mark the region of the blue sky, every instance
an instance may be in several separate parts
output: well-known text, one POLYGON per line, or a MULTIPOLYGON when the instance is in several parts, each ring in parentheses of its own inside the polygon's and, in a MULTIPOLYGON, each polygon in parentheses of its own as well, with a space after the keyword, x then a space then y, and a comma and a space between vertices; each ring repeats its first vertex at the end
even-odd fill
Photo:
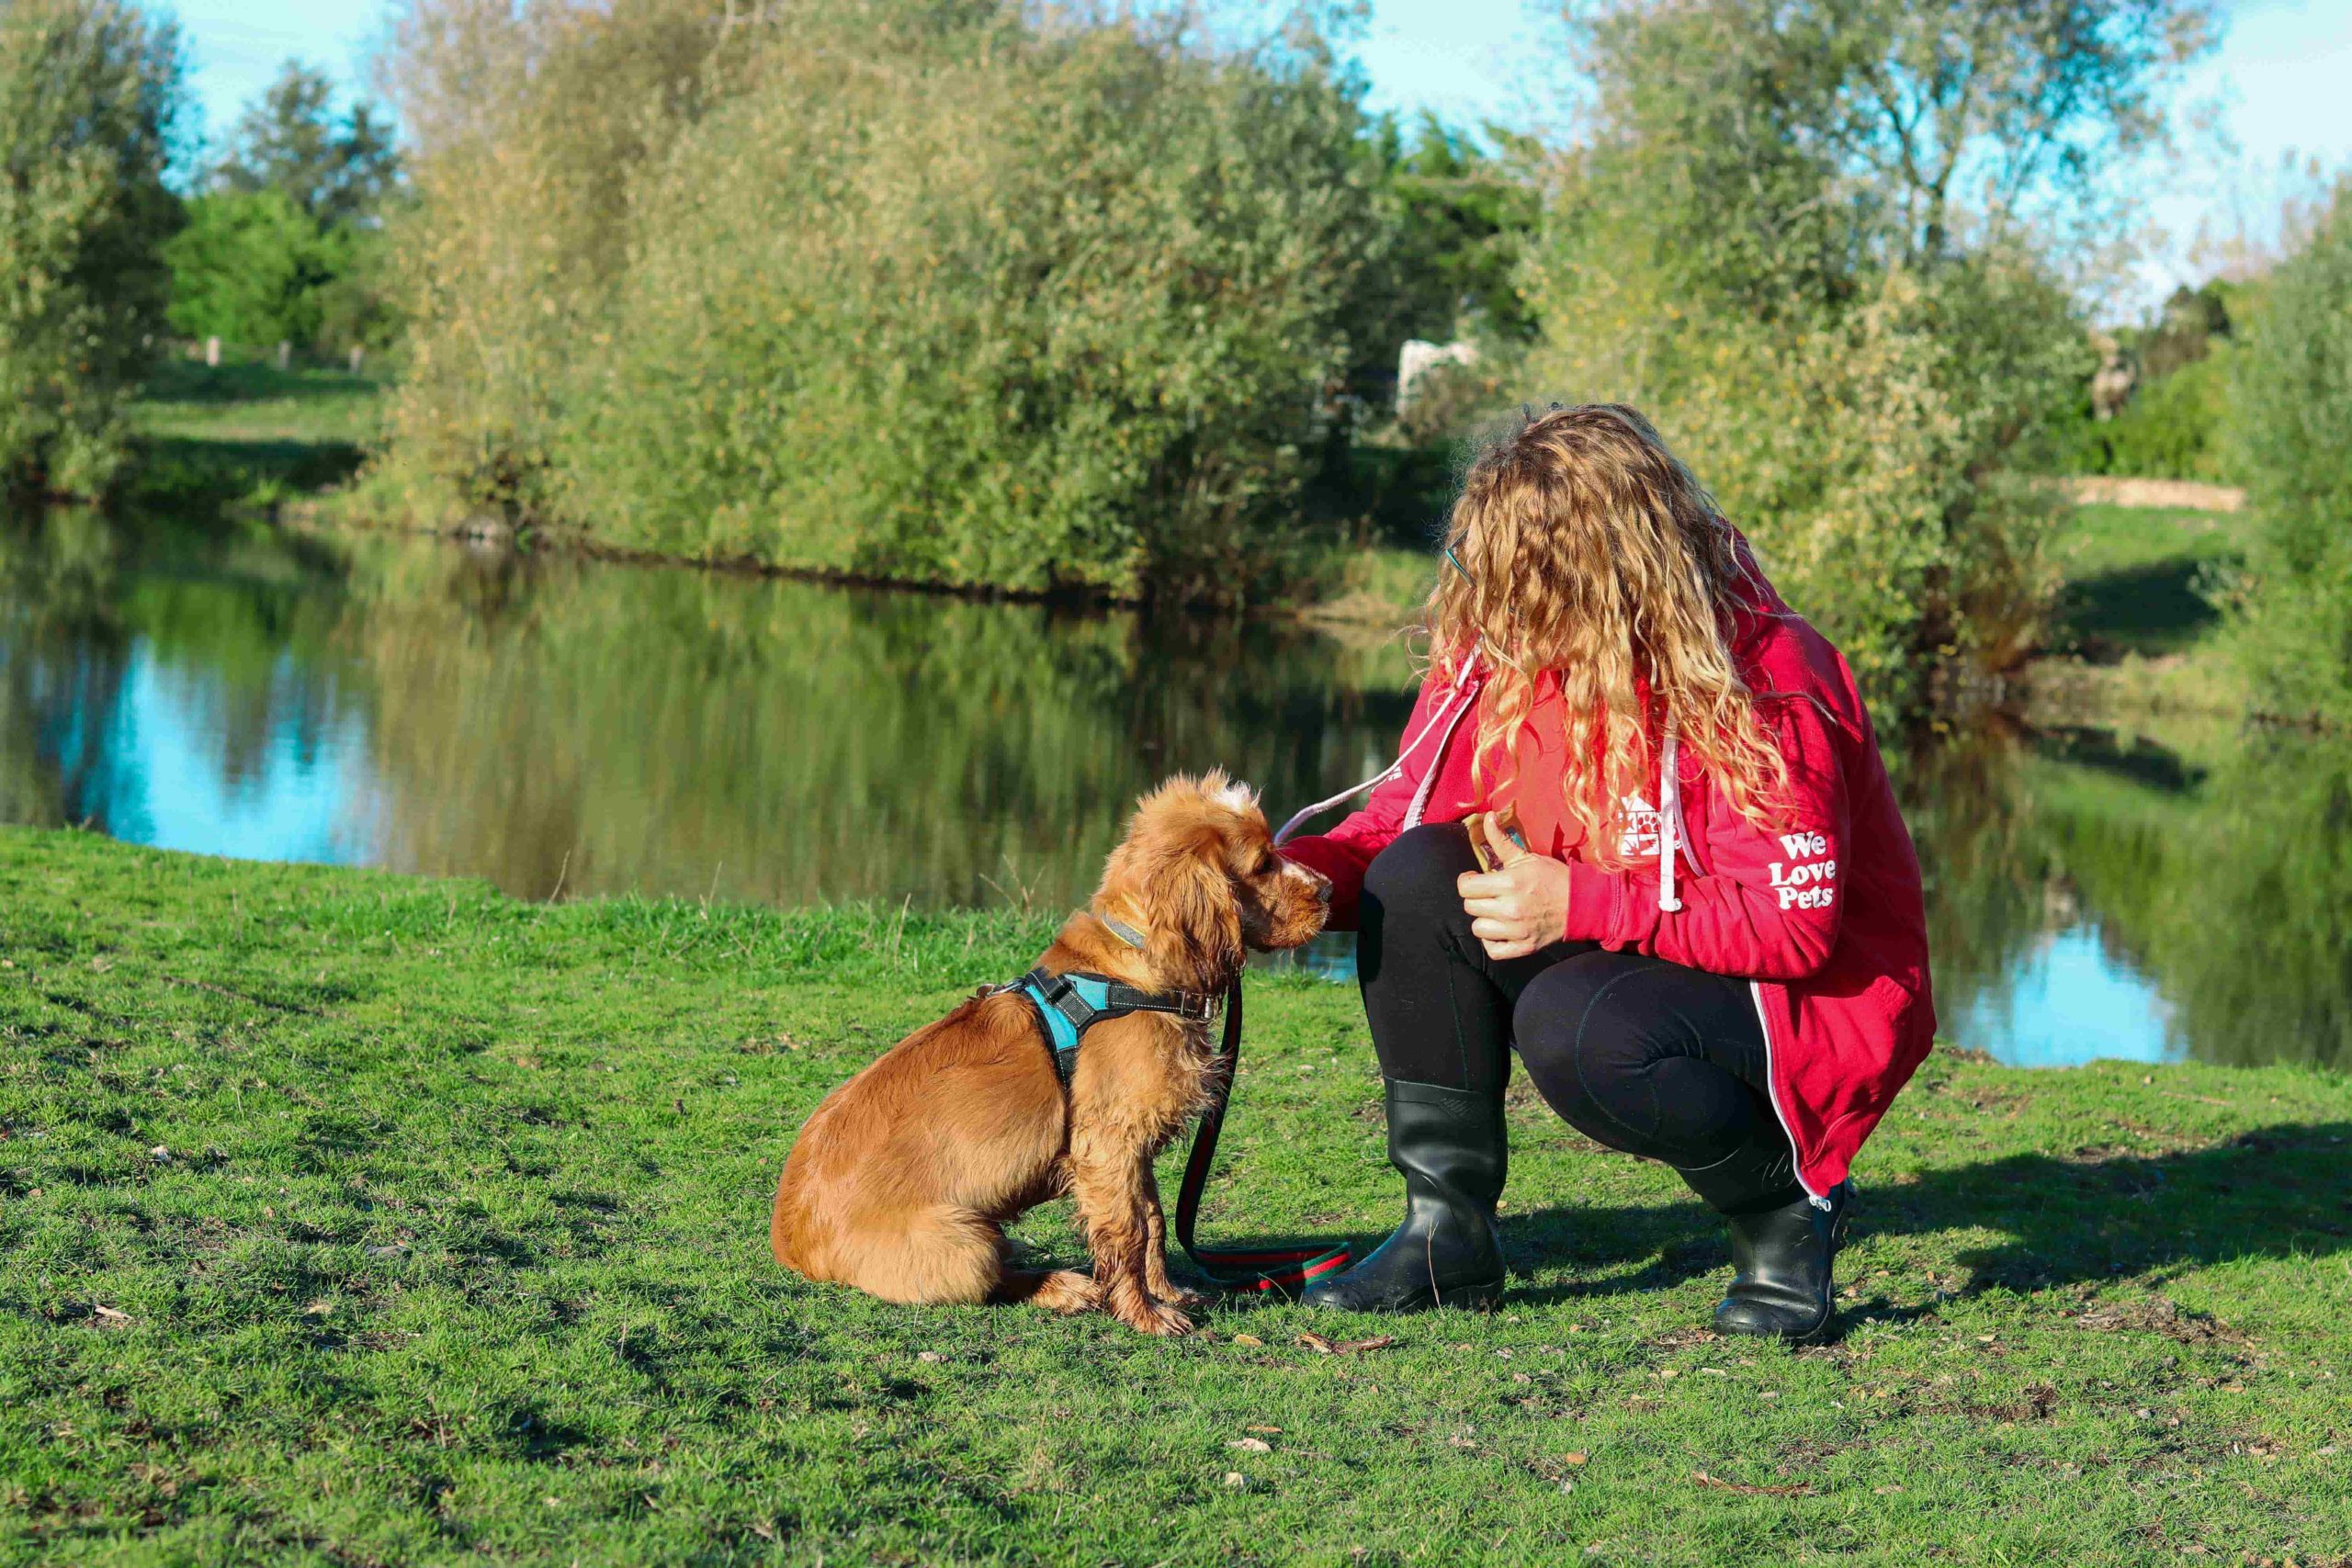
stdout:
MULTIPOLYGON (((2143 268, 2150 289, 2199 270, 2185 242, 2201 224, 2227 230, 2241 213, 2258 222, 2271 199, 2265 177, 2291 149, 2339 168, 2352 164, 2352 0, 2241 0, 2230 6, 2223 50, 2189 84, 2188 101, 2211 107, 2235 152, 2201 149, 2191 166, 2152 197, 2156 223, 2183 242, 2143 268)), ((1430 107, 1453 118, 1524 121, 1560 102, 1562 84, 1545 75, 1552 58, 1543 45, 1555 6, 1538 0, 1374 0, 1372 24, 1362 51, 1378 106, 1404 109, 1430 107)), ((182 0, 175 7, 189 45, 208 125, 218 136, 288 55, 300 55, 355 85, 364 79, 366 54, 382 31, 385 0, 182 0)))

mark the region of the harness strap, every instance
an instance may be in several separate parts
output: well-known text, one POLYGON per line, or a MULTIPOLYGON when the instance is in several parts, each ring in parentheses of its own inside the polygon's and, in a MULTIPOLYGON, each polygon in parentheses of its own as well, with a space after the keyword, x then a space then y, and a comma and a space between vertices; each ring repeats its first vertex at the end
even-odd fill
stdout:
POLYGON ((1150 993, 1104 976, 1077 971, 1054 974, 1040 965, 1006 988, 1023 996, 1044 1025, 1057 1073, 1066 1087, 1071 1079, 1084 1032, 1092 1023, 1140 1011, 1155 1011, 1204 1021, 1215 1009, 1216 998, 1188 993, 1150 993))
MULTIPOLYGON (((1196 1220, 1238 1070, 1242 1024, 1242 988, 1238 975, 1224 992, 1225 1016, 1212 1100, 1200 1120, 1179 1190, 1173 1227, 1177 1240, 1197 1269, 1218 1289, 1234 1292, 1273 1292, 1295 1297, 1315 1280, 1349 1267, 1350 1247, 1304 1247, 1265 1249, 1206 1249, 1195 1243, 1196 1220)), ((1066 1091, 1072 1077, 1085 1031, 1096 1022, 1138 1011, 1155 1011, 1205 1021, 1219 998, 1193 993, 1149 993, 1104 976, 1075 971, 1053 974, 1041 965, 1000 990, 1020 995, 1038 1019, 1066 1091)), ((1139 948, 1142 942, 1114 922, 1104 922, 1139 948)))

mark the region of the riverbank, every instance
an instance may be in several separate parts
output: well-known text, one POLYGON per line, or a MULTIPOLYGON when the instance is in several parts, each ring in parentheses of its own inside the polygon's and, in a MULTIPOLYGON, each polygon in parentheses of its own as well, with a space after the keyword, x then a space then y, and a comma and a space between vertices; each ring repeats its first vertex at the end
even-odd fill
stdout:
MULTIPOLYGON (((2202 591, 2211 575, 2233 564, 2252 519, 2215 488, 2147 483, 2084 491, 2118 499, 2082 501, 2057 545, 2064 582, 2050 651, 2031 664, 2023 685, 2029 712, 2055 721, 2125 723, 2162 715, 2243 715, 2247 703, 2237 674, 2211 644, 2218 615, 2202 591), (2198 502, 2197 506, 2118 504, 2148 500, 2198 502)), ((380 425, 383 380, 318 367, 283 372, 258 361, 211 368, 179 359, 164 362, 133 414, 152 457, 136 498, 150 506, 273 511, 293 522, 366 529, 362 496, 345 489, 380 425)), ((1384 644, 1417 618, 1430 581, 1428 552, 1395 543, 1442 514, 1449 465, 1431 451, 1378 448, 1360 454, 1355 500, 1368 509, 1373 542, 1317 547, 1297 562, 1297 588, 1266 611, 1296 619, 1351 644, 1384 644)), ((688 562, 605 547, 560 533, 537 535, 534 544, 633 564, 689 565, 806 578, 753 562, 688 562)), ((458 531, 473 542, 504 546, 514 535, 504 519, 482 518, 458 531)))
POLYGON ((385 378, 309 365, 279 369, 274 362, 246 352, 216 367, 180 356, 160 360, 129 414, 143 452, 130 495, 137 504, 160 510, 268 510, 310 501, 352 479, 380 433, 385 378))
MULTIPOLYGON (((1329 1321, 1284 1305, 1233 1304, 1177 1342, 1012 1310, 900 1309, 789 1279, 764 1257, 764 1202, 793 1129, 823 1093, 908 1029, 1034 958, 1046 922, 1004 913, 777 912, 686 900, 526 904, 464 884, 175 856, 73 833, 0 830, 0 1035, 11 1041, 0 1103, 0 1560, 59 1563, 298 1556, 337 1561, 818 1561, 1794 1562, 2261 1560, 2326 1561, 2350 1551, 2339 1290, 2352 1242, 2336 1176, 2352 1127, 2352 1083, 2306 1069, 2106 1066, 2035 1075, 1939 1052, 1867 1150, 1839 1341, 1804 1353, 1711 1338, 1701 1325, 1724 1265, 1720 1235, 1666 1173, 1584 1143, 1518 1089, 1506 1237, 1521 1270, 1498 1316, 1329 1321), (1329 1356, 1302 1337, 1393 1336, 1393 1344, 1329 1356)), ((1394 1210, 1361 1013, 1343 987, 1255 979, 1247 1061, 1204 1229, 1215 1238, 1378 1233, 1394 1210)), ((1041 1257, 1080 1260, 1065 1204, 1021 1229, 1041 1257)))

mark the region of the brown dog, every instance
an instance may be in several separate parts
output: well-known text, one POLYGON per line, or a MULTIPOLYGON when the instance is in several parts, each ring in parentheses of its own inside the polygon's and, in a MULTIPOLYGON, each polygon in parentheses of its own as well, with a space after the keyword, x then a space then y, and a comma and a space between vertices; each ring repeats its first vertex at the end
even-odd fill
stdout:
MULTIPOLYGON (((988 991, 908 1037, 831 1095, 808 1121, 786 1161, 773 1210, 771 1241, 777 1261, 811 1280, 846 1283, 894 1303, 1023 1301, 1069 1314, 1100 1307, 1140 1331, 1181 1335, 1192 1326, 1166 1269, 1164 1222, 1152 1158, 1214 1093, 1217 1060, 1207 1018, 1136 1011, 1087 1029, 1067 1092, 1034 1012, 1020 995, 988 991), (1095 1262, 1093 1274, 1011 1270, 1002 1226, 1037 1203, 1071 1193, 1095 1262)), ((1322 929, 1329 890, 1321 875, 1277 856, 1253 795, 1215 771, 1201 778, 1175 777, 1143 799, 1089 909, 1071 916, 1040 962, 1050 972, 1090 971, 1151 992, 1217 996, 1238 975, 1246 948, 1294 948, 1322 929), (1125 923, 1144 938, 1140 949, 1117 935, 1102 917, 1125 923)))

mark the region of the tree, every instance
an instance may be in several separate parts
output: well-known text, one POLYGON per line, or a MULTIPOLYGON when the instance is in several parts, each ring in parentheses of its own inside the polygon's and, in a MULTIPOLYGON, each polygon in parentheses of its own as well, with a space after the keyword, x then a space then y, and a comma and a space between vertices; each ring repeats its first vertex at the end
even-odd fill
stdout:
POLYGON ((189 202, 190 225, 167 252, 174 276, 170 321, 184 334, 259 345, 281 341, 311 344, 336 354, 356 344, 380 348, 392 337, 395 321, 384 294, 380 212, 396 189, 398 162, 388 129, 364 99, 338 118, 331 85, 322 73, 290 61, 275 82, 244 111, 230 154, 214 169, 210 189, 189 202))
POLYGON ((1393 118, 1381 120, 1375 141, 1386 188, 1396 208, 1397 239, 1390 263, 1399 283, 1402 335, 1445 341, 1463 333, 1513 342, 1527 337, 1533 329, 1517 286, 1517 274, 1540 217, 1539 149, 1531 140, 1493 125, 1484 132, 1498 150, 1490 153, 1472 136, 1425 111, 1414 125, 1410 140, 1393 118))
POLYGON ((162 327, 168 277, 161 248, 179 222, 180 204, 165 185, 186 105, 177 34, 125 0, 0 0, 0 484, 87 495, 105 489, 127 449, 121 406, 145 368, 149 336, 162 327))
POLYGON ((1525 276, 1545 338, 1535 363, 1566 392, 1647 404, 1755 540, 1791 596, 1840 642, 1875 701, 1913 712, 1969 686, 1934 678, 1953 657, 1998 674, 2037 644, 2055 576, 2041 558, 2050 513, 2019 475, 2030 437, 2070 396, 2085 344, 2064 279, 2089 216, 2109 210, 2111 166, 2161 144, 2166 84, 2211 38, 2201 0, 1624 0, 1572 14, 1579 67, 1596 85, 1584 139, 1555 163, 1545 232, 1525 276))
POLYGON ((321 337, 323 321, 321 295, 346 262, 349 244, 344 231, 323 230, 287 195, 275 187, 247 192, 217 192, 197 197, 188 205, 188 224, 164 249, 175 277, 168 321, 183 335, 257 345, 284 341, 308 343, 321 337))
POLYGON ((2245 570, 2228 595, 2234 650, 2264 711, 2352 724, 2352 179, 2345 179, 2303 250, 2282 264, 2268 280, 2262 302, 2233 357, 2232 418, 2237 458, 2258 524, 2245 570))
POLYGON ((375 215, 398 179, 399 160, 390 129, 367 99, 356 100, 346 115, 335 115, 334 85, 323 72, 289 59, 275 82, 245 110, 237 126, 230 151, 214 172, 217 187, 234 193, 280 191, 322 229, 375 215))
POLYGON ((418 313, 381 477, 427 516, 494 506, 591 528, 603 540, 679 555, 751 557, 803 570, 1026 591, 1241 599, 1282 570, 1296 498, 1322 450, 1367 308, 1363 284, 1388 240, 1357 91, 1312 34, 1218 44, 1159 14, 1032 7, 1009 0, 818 0, 792 6, 630 0, 579 9, 440 0, 412 6, 394 68, 415 141, 417 208, 396 226, 406 293, 418 313))
POLYGON ((1818 53, 1837 111, 1819 125, 1826 147, 1884 199, 1903 260, 1921 265, 1962 254, 1962 226, 2037 220, 2075 232, 2109 221, 2129 193, 2105 175, 2166 141, 2168 92, 2179 70, 2216 41, 2211 0, 1815 0, 1790 12, 1781 36, 1818 53))

